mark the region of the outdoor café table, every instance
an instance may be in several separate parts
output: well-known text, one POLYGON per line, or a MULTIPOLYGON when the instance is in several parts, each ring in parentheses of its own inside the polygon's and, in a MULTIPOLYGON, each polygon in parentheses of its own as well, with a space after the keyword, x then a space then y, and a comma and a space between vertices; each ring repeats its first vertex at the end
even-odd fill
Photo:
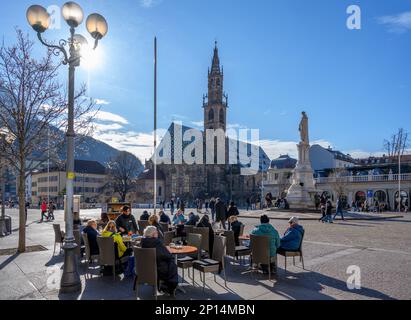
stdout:
POLYGON ((241 235, 240 237, 239 235, 239 240, 250 240, 250 235, 241 235))
MULTIPOLYGON (((173 247, 167 246, 167 248, 171 254, 173 254, 175 257, 175 262, 177 266, 178 259, 178 255, 183 254, 185 255, 192 254, 197 252, 197 248, 193 246, 181 246, 181 249, 178 249, 173 247)), ((177 289, 181 290, 184 294, 185 293, 187 292, 182 288, 180 283, 179 282, 177 289)))
POLYGON ((140 242, 142 237, 140 236, 139 236, 135 238, 128 236, 122 236, 123 242, 127 247, 128 248, 132 247, 132 245, 136 245, 140 242))
POLYGON ((250 240, 250 235, 248 234, 244 235, 239 236, 239 241, 245 241, 250 240))

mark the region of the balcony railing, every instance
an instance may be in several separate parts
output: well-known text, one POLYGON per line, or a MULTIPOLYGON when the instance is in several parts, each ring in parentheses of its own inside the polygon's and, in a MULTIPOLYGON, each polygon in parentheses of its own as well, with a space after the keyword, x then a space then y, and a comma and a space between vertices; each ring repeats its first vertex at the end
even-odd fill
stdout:
POLYGON ((354 176, 336 177, 320 177, 315 179, 316 183, 333 183, 337 182, 346 183, 352 183, 375 182, 393 182, 398 181, 400 176, 401 181, 411 181, 411 173, 405 174, 398 175, 398 174, 375 175, 354 176))

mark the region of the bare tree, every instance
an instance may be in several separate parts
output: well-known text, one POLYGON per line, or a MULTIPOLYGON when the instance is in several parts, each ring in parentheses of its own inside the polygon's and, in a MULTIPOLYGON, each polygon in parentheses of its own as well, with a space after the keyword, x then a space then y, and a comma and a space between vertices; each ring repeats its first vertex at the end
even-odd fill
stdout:
POLYGON ((124 202, 128 193, 134 190, 135 186, 135 179, 138 175, 140 171, 141 165, 140 161, 133 155, 124 151, 119 153, 117 157, 112 161, 108 165, 109 170, 110 182, 114 191, 118 193, 120 197, 122 202, 124 202))
MULTIPOLYGON (((23 34, 21 30, 16 30, 17 40, 16 44, 6 48, 4 42, 0 48, 0 126, 12 134, 15 138, 14 143, 0 146, 2 153, 16 173, 18 181, 19 215, 19 237, 18 252, 25 252, 25 178, 47 161, 47 154, 50 153, 50 157, 55 157, 64 145, 64 134, 67 124, 66 108, 67 104, 65 88, 58 79, 58 70, 62 63, 55 63, 53 53, 48 50, 42 59, 37 60, 32 57, 33 43, 28 36, 23 34)), ((93 116, 92 111, 94 103, 85 98, 85 89, 83 85, 75 97, 75 115, 77 132, 86 133, 93 116)))
POLYGON ((392 160, 394 160, 398 157, 403 155, 410 144, 409 145, 409 140, 408 133, 402 128, 400 128, 396 134, 393 134, 389 140, 384 140, 384 148, 387 152, 387 156, 392 160))
POLYGON ((344 168, 335 168, 333 171, 332 175, 334 179, 333 179, 331 183, 331 187, 335 194, 337 199, 341 199, 342 196, 346 196, 347 187, 349 182, 349 175, 348 171, 344 168))

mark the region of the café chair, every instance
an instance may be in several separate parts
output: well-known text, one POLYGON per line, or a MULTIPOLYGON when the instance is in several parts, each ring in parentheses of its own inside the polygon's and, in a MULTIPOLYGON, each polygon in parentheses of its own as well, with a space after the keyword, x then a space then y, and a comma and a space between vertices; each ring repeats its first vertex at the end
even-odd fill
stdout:
POLYGON ((193 278, 193 286, 194 284, 194 269, 200 271, 200 278, 203 283, 203 292, 205 288, 205 273, 214 273, 214 280, 216 283, 216 273, 223 272, 224 276, 225 287, 227 287, 225 270, 224 261, 226 249, 226 238, 222 236, 215 236, 213 249, 212 256, 213 259, 205 259, 197 260, 193 261, 193 272, 192 270, 193 278))
POLYGON ((113 237, 103 237, 99 236, 97 237, 97 241, 99 248, 99 262, 100 266, 112 266, 113 270, 113 280, 115 280, 116 276, 116 264, 118 263, 122 263, 128 261, 129 257, 128 256, 120 258, 121 259, 116 259, 116 254, 117 246, 115 245, 113 237))
POLYGON ((87 270, 89 269, 91 264, 96 260, 98 260, 99 256, 100 255, 91 255, 90 245, 89 244, 88 235, 85 233, 82 234, 83 241, 85 245, 85 256, 87 264, 87 270))
POLYGON ((164 232, 164 245, 167 246, 173 241, 174 236, 174 232, 172 231, 166 231, 168 232, 164 232))
POLYGON ((202 238, 201 250, 202 250, 208 253, 210 252, 209 243, 209 228, 205 227, 194 227, 193 229, 193 233, 200 234, 201 234, 202 238))
POLYGON ((225 231, 223 235, 226 237, 227 241, 227 255, 234 258, 238 260, 238 257, 250 256, 251 254, 251 250, 249 247, 243 246, 236 246, 235 244, 235 240, 234 233, 231 229, 230 231, 225 231))
POLYGON ((196 257, 191 256, 187 256, 180 258, 177 259, 177 266, 182 269, 182 280, 184 283, 184 270, 188 268, 188 275, 190 278, 190 273, 189 271, 192 266, 193 261, 198 260, 201 258, 200 253, 201 248, 202 236, 198 234, 189 233, 187 239, 187 245, 190 246, 196 247, 197 249, 196 257))
POLYGON ((156 252, 156 248, 141 248, 133 247, 133 250, 135 259, 135 273, 134 286, 133 288, 136 292, 136 300, 139 296, 139 284, 145 284, 153 286, 154 294, 156 301, 157 299, 157 294, 158 282, 157 275, 156 252))
POLYGON ((138 229, 140 235, 143 235, 144 230, 148 225, 149 227, 149 222, 145 220, 138 220, 138 227, 139 231, 138 229))
POLYGON ((163 231, 164 232, 168 232, 169 230, 169 225, 168 223, 160 222, 159 223, 163 231))
MULTIPOLYGON (((251 233, 250 238, 251 258, 250 265, 253 271, 258 271, 259 264, 263 264, 268 266, 269 280, 271 280, 271 268, 270 263, 271 265, 270 248, 270 236, 252 235, 251 233), (253 268, 254 264, 258 267, 255 269, 253 268)), ((275 264, 277 268, 277 261, 275 256, 275 264)))
POLYGON ((61 254, 62 250, 62 243, 63 245, 65 235, 63 231, 61 231, 61 229, 60 224, 53 224, 54 233, 55 237, 55 241, 54 245, 53 256, 54 256, 56 248, 57 242, 60 246, 60 253, 58 254, 61 254))
POLYGON ((241 224, 239 236, 243 236, 244 235, 244 231, 245 225, 243 224, 241 224))
POLYGON ((305 270, 304 263, 302 247, 304 236, 305 231, 303 231, 302 234, 301 241, 298 249, 296 250, 286 250, 288 251, 283 250, 279 250, 278 249, 277 254, 281 255, 285 257, 285 272, 287 272, 287 257, 293 257, 293 264, 295 267, 295 257, 298 256, 300 257, 300 261, 302 264, 303 270, 305 270))
POLYGON ((194 226, 192 225, 184 225, 184 231, 188 237, 188 234, 192 233, 194 228, 194 226))

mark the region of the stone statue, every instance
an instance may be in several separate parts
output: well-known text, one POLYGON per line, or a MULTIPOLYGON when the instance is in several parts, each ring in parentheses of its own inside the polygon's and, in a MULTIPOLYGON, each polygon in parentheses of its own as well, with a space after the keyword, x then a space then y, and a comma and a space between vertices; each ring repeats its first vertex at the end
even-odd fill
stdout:
POLYGON ((301 142, 305 143, 309 143, 308 128, 308 118, 305 112, 302 112, 302 119, 300 123, 299 128, 301 140, 301 142))

